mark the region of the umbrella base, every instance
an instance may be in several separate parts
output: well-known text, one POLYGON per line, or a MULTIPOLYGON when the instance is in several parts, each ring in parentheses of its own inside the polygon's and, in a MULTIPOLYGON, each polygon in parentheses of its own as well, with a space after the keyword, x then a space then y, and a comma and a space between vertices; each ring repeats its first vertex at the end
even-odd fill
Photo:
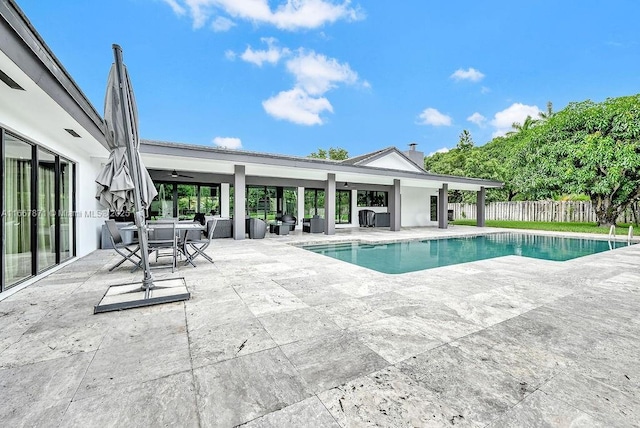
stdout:
POLYGON ((161 304, 189 300, 190 298, 190 293, 187 288, 185 279, 181 277, 177 278, 158 280, 154 280, 155 287, 148 291, 148 297, 144 297, 147 292, 143 289, 141 282, 117 285, 110 286, 98 305, 94 306, 94 314, 112 311, 116 311, 161 304))

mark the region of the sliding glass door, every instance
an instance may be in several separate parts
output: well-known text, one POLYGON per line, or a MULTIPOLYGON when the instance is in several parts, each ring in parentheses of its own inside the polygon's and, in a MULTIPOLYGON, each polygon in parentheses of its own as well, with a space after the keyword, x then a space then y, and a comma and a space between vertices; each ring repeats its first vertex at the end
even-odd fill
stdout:
POLYGON ((3 159, 2 204, 3 217, 2 226, 2 280, 0 292, 75 255, 74 178, 75 171, 73 163, 32 143, 22 140, 0 129, 0 139, 3 159))
POLYGON ((32 275, 33 267, 31 230, 32 212, 32 146, 5 134, 4 143, 4 174, 3 191, 4 213, 3 220, 4 264, 3 268, 5 285, 9 286, 32 275))

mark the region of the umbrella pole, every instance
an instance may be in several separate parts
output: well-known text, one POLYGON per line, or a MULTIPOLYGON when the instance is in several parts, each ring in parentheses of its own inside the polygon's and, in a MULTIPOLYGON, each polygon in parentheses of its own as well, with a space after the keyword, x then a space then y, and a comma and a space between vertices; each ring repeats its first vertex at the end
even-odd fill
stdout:
POLYGON ((149 264, 148 241, 147 228, 145 218, 145 210, 142 205, 142 185, 139 155, 136 144, 137 132, 133 128, 133 113, 131 109, 130 95, 126 89, 129 86, 124 84, 126 77, 122 57, 122 48, 115 43, 112 47, 114 52, 117 79, 119 91, 120 107, 123 118, 124 130, 126 137, 127 146, 126 147, 131 176, 134 185, 133 194, 134 192, 135 223, 138 229, 138 234, 141 256, 141 261, 144 273, 142 288, 145 292, 145 298, 149 298, 150 290, 154 288, 153 276, 151 272, 149 264))

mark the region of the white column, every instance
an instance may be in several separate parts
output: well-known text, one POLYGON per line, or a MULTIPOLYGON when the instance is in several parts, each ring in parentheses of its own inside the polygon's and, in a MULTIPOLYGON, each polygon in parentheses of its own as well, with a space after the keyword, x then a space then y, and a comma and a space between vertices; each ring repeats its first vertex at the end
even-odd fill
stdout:
POLYGON ((304 208, 305 202, 304 198, 305 188, 303 187, 298 187, 297 190, 297 216, 296 214, 298 226, 299 225, 301 225, 303 220, 304 214, 304 208))
POLYGON ((336 187, 336 178, 334 173, 327 173, 327 179, 325 183, 325 235, 335 235, 335 209, 336 187))
POLYGON ((234 224, 234 229, 233 233, 236 240, 241 240, 245 239, 246 195, 245 183, 246 185, 245 169, 245 165, 234 165, 234 224))
POLYGON ((221 183, 221 192, 219 200, 220 200, 220 213, 221 217, 230 218, 230 183, 221 183))

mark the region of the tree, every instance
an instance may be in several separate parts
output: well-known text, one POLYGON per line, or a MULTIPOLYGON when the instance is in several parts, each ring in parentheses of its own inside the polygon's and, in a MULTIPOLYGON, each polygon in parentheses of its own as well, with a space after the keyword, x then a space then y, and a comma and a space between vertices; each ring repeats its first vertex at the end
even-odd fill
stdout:
POLYGON ((635 201, 640 200, 640 94, 631 96, 608 99, 601 103, 589 101, 569 104, 565 109, 554 114, 543 123, 531 129, 529 143, 518 157, 517 163, 522 169, 517 178, 519 187, 539 197, 550 197, 559 193, 588 194, 594 206, 598 224, 602 226, 614 225, 620 213, 635 201))
POLYGON ((537 122, 538 124, 538 120, 534 119, 532 119, 532 117, 528 115, 525 119, 523 123, 521 124, 518 122, 513 122, 512 125, 513 131, 507 132, 506 136, 508 136, 519 133, 520 132, 526 131, 533 127, 537 122))
POLYGON ((539 112, 539 114, 540 120, 545 121, 552 117, 554 113, 553 110, 553 104, 550 100, 547 103, 547 108, 546 112, 539 112))
POLYGON ((465 129, 466 130, 463 130, 459 137, 459 141, 457 145, 457 148, 462 150, 466 150, 470 149, 474 147, 474 143, 471 135, 469 131, 465 129))
POLYGON ((321 159, 344 160, 348 158, 348 154, 347 149, 330 147, 328 151, 324 149, 319 148, 317 152, 311 153, 308 157, 312 158, 321 159))

